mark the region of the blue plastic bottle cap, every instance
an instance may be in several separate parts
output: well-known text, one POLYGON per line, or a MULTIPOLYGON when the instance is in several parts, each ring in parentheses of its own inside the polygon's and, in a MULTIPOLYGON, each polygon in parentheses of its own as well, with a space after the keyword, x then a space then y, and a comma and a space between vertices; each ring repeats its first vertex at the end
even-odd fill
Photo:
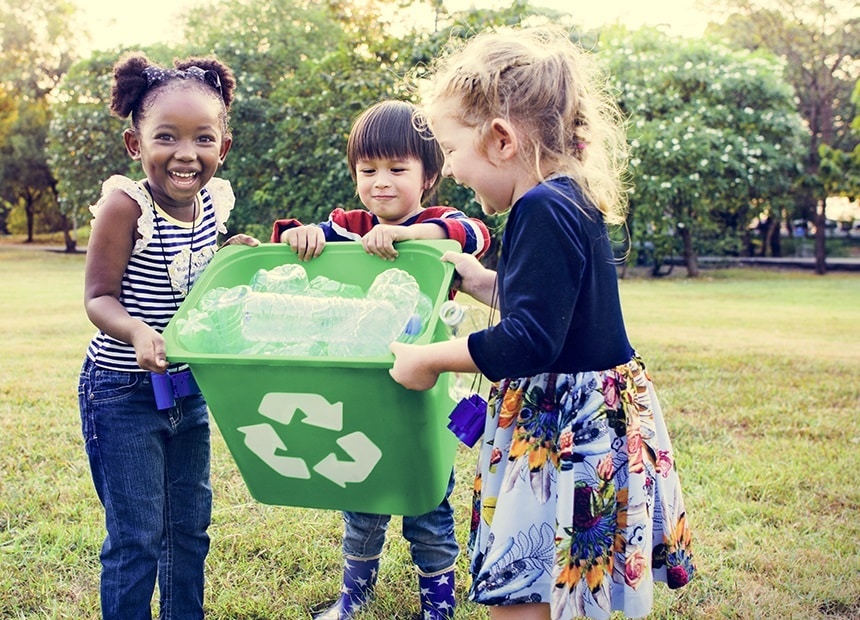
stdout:
POLYGON ((416 336, 421 333, 422 325, 422 320, 420 314, 413 314, 409 319, 403 333, 412 336, 416 336))

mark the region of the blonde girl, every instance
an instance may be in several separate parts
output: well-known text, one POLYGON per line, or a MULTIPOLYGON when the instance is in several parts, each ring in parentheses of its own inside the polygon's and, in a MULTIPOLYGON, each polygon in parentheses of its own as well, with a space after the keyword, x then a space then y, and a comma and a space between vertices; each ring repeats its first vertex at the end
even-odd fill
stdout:
POLYGON ((606 225, 624 221, 622 173, 626 153, 623 124, 591 56, 574 45, 561 30, 536 28, 485 32, 436 61, 423 100, 423 116, 446 155, 442 173, 473 189, 486 214, 508 214, 497 271, 487 270, 471 255, 446 254, 462 277, 461 290, 500 310, 500 323, 466 338, 421 346, 394 343, 392 377, 408 389, 429 389, 444 371, 479 371, 495 382, 490 395, 475 485, 475 513, 472 520, 470 600, 489 606, 492 620, 607 618, 616 609, 631 617, 646 617, 652 606, 654 581, 665 581, 672 589, 686 584, 694 573, 686 514, 672 448, 661 410, 645 365, 629 343, 621 310, 615 265, 606 225))

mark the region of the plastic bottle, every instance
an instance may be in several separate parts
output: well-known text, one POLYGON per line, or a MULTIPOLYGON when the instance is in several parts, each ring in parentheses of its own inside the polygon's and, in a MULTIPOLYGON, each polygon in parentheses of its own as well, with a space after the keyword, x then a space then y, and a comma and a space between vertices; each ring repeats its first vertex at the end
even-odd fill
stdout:
MULTIPOLYGON (((445 325, 451 338, 465 338, 470 334, 487 328, 488 319, 486 314, 480 307, 469 304, 461 304, 453 300, 447 300, 440 308, 440 319, 445 325)), ((476 373, 451 373, 449 388, 449 394, 455 402, 471 397, 478 387, 479 377, 476 373)))
POLYGON ((403 311, 385 299, 326 297, 251 292, 246 300, 242 331, 243 337, 252 344, 253 352, 289 355, 293 354, 338 357, 368 357, 388 354, 388 345, 401 334, 407 321, 403 311), (264 346, 259 343, 271 343, 275 346, 264 346))
POLYGON ((254 292, 265 292, 291 294, 300 294, 305 292, 309 285, 307 273, 304 267, 296 264, 284 264, 269 270, 259 269, 252 278, 250 285, 254 292))
POLYGON ((212 325, 212 334, 211 351, 219 353, 240 353, 247 345, 241 330, 245 301, 252 292, 250 286, 244 285, 230 288, 218 296, 210 299, 201 299, 201 308, 209 315, 212 325))
POLYGON ((202 353, 212 353, 211 347, 211 343, 213 339, 212 332, 212 323, 208 313, 192 308, 188 312, 184 318, 177 319, 177 335, 179 341, 188 351, 202 353))
POLYGON ((422 335, 429 324, 433 311, 433 301, 425 294, 420 292, 415 309, 413 313, 408 320, 407 323, 398 339, 399 342, 410 343, 414 342, 422 335))
POLYGON ((415 316, 419 311, 422 293, 416 279, 410 274, 402 269, 390 268, 378 274, 368 289, 367 299, 383 304, 387 314, 385 322, 379 322, 379 317, 369 313, 361 317, 357 337, 362 340, 372 340, 380 355, 388 354, 390 343, 403 337, 406 330, 415 328, 415 316))
POLYGON ((441 305, 440 310, 440 318, 447 328, 450 336, 456 338, 465 337, 472 333, 488 328, 488 318, 486 313, 478 306, 470 304, 461 304, 453 300, 448 300, 441 305))
POLYGON ((307 340, 322 340, 341 329, 349 329, 349 317, 357 313, 361 300, 284 294, 267 292, 251 292, 245 302, 242 330, 243 337, 250 342, 264 342, 295 343, 307 340))
POLYGON ((420 314, 416 313, 411 315, 407 323, 398 339, 399 342, 410 343, 414 342, 419 337, 423 330, 423 324, 420 314))
POLYGON ((387 301, 393 306, 398 317, 399 328, 390 342, 398 337, 415 311, 421 293, 420 288, 415 278, 403 269, 392 268, 384 271, 377 275, 368 290, 366 298, 374 300, 387 301))
POLYGON ((244 310, 244 300, 251 290, 249 286, 239 286, 231 288, 218 287, 209 291, 201 298, 197 308, 190 309, 186 317, 178 322, 178 339, 190 351, 206 353, 239 353, 247 346, 242 336, 241 327, 244 310))
POLYGON ((421 299, 421 291, 414 277, 400 269, 389 269, 379 274, 365 294, 361 287, 320 276, 309 282, 304 267, 297 265, 284 265, 270 270, 260 269, 254 274, 250 285, 213 289, 205 294, 180 327, 179 340, 190 350, 211 353, 235 353, 257 355, 357 357, 383 356, 389 354, 389 345, 408 329, 416 332, 415 315, 432 313, 432 303, 421 299))
POLYGON ((361 298, 365 297, 365 291, 361 287, 357 285, 340 282, 322 275, 320 275, 311 280, 305 293, 311 296, 332 297, 355 298, 361 298))

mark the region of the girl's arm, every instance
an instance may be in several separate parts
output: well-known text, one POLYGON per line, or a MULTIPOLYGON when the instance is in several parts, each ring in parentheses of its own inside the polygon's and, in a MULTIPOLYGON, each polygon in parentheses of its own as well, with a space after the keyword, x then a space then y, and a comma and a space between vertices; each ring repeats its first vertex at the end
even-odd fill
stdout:
POLYGON ((116 339, 134 346, 138 363, 143 369, 164 372, 168 366, 163 338, 157 331, 142 321, 132 318, 119 300, 123 275, 130 259, 137 232, 137 222, 141 212, 138 204, 123 191, 115 191, 106 198, 97 211, 87 249, 85 274, 84 303, 88 318, 99 330, 116 339))
POLYGON ((467 338, 460 338, 424 345, 416 345, 394 342, 390 346, 390 350, 395 356, 395 362, 389 373, 396 382, 411 390, 426 390, 434 387, 441 372, 464 372, 475 373, 480 372, 469 353, 467 338))
POLYGON ((221 246, 236 245, 245 245, 255 247, 260 245, 260 241, 254 237, 243 233, 239 233, 227 239, 221 246))
POLYGON ((461 280, 457 288, 477 300, 493 308, 496 300, 494 299, 497 275, 495 271, 485 268, 474 255, 451 252, 445 252, 440 259, 454 264, 455 269, 461 280))

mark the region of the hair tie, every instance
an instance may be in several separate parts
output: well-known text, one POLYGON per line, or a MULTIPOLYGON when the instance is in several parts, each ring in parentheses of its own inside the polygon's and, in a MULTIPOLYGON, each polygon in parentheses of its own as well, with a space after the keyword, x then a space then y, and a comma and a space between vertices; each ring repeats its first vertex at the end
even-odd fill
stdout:
POLYGON ((154 87, 163 82, 169 81, 173 79, 187 79, 191 78, 196 79, 210 86, 217 91, 223 101, 224 96, 219 74, 215 71, 202 69, 196 66, 192 66, 185 69, 166 69, 155 66, 148 66, 142 71, 142 75, 146 80, 147 86, 147 90, 154 87))

